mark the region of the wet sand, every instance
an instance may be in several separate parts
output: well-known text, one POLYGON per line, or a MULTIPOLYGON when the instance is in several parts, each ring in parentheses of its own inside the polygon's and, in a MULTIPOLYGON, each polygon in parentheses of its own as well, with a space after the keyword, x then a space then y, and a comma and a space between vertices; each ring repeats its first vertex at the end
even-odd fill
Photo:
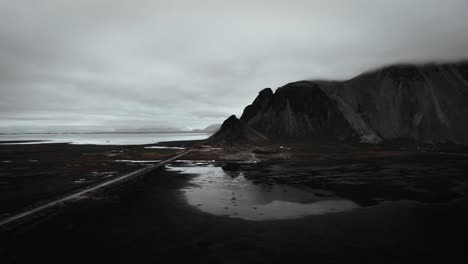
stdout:
MULTIPOLYGON (((344 159, 351 154, 317 161, 291 160, 233 162, 220 159, 214 163, 209 158, 218 158, 222 155, 215 150, 192 154, 209 161, 177 162, 140 178, 65 205, 20 225, 0 231, 0 257, 3 263, 29 263, 33 262, 64 263, 162 263, 181 261, 193 263, 336 263, 350 262, 371 263, 449 263, 464 255, 464 243, 459 243, 468 236, 467 219, 468 208, 466 178, 468 165, 466 156, 419 153, 386 156, 385 159, 356 158, 344 159), (239 197, 254 188, 263 192, 256 199, 238 200, 239 204, 256 202, 265 204, 275 200, 287 199, 275 193, 274 188, 285 186, 287 190, 296 190, 353 201, 358 207, 348 210, 274 220, 247 220, 230 214, 218 215, 191 203, 185 191, 209 187, 210 181, 219 184, 238 184, 239 176, 244 178, 239 184, 248 184, 247 188, 235 190, 239 197), (222 180, 200 178, 210 172, 223 173, 222 180), (270 189, 274 191, 271 197, 263 195, 270 189)), ((154 159, 171 153, 161 153, 159 149, 149 149, 155 153, 140 153, 142 148, 125 147, 127 154, 112 159, 154 159)), ((70 150, 66 153, 81 153, 77 159, 83 161, 84 153, 102 153, 93 147, 70 150)), ((318 199, 300 195, 291 202, 311 203, 318 199)), ((21 161, 22 154, 18 151, 16 160, 11 158, 12 163, 21 161)), ((138 166, 133 163, 125 164, 129 167, 138 166)), ((58 153, 53 146, 51 152, 58 153)), ((209 196, 210 201, 217 196, 209 196)), ((323 152, 315 155, 328 155, 323 152)))

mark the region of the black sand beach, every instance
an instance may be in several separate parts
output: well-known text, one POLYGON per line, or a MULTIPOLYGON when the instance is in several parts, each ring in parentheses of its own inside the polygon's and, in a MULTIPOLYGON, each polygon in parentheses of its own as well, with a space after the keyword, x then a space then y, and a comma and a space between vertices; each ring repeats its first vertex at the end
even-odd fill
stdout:
MULTIPOLYGON (((364 263, 430 263, 451 262, 463 255, 464 241, 468 234, 467 222, 467 158, 462 152, 451 155, 431 153, 417 153, 396 156, 392 154, 386 158, 366 159, 336 159, 245 162, 220 161, 190 161, 197 152, 182 159, 189 161, 177 162, 138 178, 61 206, 20 224, 2 228, 0 257, 3 263, 29 263, 33 262, 66 263, 163 263, 184 261, 194 263, 302 263, 306 262, 327 263, 357 262, 364 263), (227 181, 231 176, 235 185, 240 173, 247 183, 267 191, 276 186, 294 186, 311 193, 319 189, 354 202, 358 207, 348 211, 332 212, 289 219, 253 221, 227 215, 214 215, 190 204, 183 192, 188 188, 195 188, 193 181, 198 175, 190 169, 205 168, 223 168, 227 181), (189 169, 184 173, 179 167, 189 169)), ((15 203, 13 191, 2 185, 2 211, 8 213, 29 203, 70 190, 70 180, 87 171, 116 171, 120 173, 137 168, 142 164, 112 162, 116 159, 135 160, 155 160, 172 155, 177 150, 157 149, 146 149, 140 146, 113 147, 107 146, 34 145, 29 147, 17 146, 4 148, 2 160, 8 159, 12 161, 2 165, 2 173, 9 173, 10 179, 23 160, 38 158, 33 154, 41 151, 42 160, 48 160, 47 167, 51 178, 60 180, 48 181, 44 173, 34 176, 46 181, 49 189, 38 195, 26 195, 37 183, 31 179, 15 203), (66 173, 66 164, 80 163, 80 169, 66 173), (47 156, 48 151, 62 154, 47 156), (125 154, 112 155, 123 150, 125 154)), ((198 153, 202 158, 219 158, 218 152, 206 152, 198 153)), ((33 171, 41 171, 41 167, 34 167, 33 171)))
POLYGON ((468 0, 332 1, 277 1, 255 0, 244 1, 84 0, 0 1, 0 264, 138 264, 142 263, 225 264, 347 264, 439 264, 466 263, 468 231, 468 0))
POLYGON ((158 161, 162 158, 172 155, 181 150, 173 149, 147 149, 145 145, 139 146, 73 145, 69 144, 30 144, 26 145, 0 145, 0 200, 0 215, 10 214, 39 202, 56 197, 74 190, 82 188, 122 174, 136 170, 144 166, 158 161))

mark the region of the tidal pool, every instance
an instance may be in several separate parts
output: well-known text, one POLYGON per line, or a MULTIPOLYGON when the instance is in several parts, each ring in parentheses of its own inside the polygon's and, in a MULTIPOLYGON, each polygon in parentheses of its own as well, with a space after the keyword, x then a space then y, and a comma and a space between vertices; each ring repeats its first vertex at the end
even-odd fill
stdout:
POLYGON ((360 206, 349 199, 338 197, 329 191, 301 188, 279 184, 271 184, 255 182, 245 177, 242 172, 234 175, 224 170, 221 166, 214 164, 193 162, 195 163, 178 163, 168 167, 169 169, 188 174, 193 174, 194 178, 190 182, 190 186, 181 190, 188 203, 202 211, 210 214, 255 221, 292 219, 312 215, 317 215, 347 211, 360 206))

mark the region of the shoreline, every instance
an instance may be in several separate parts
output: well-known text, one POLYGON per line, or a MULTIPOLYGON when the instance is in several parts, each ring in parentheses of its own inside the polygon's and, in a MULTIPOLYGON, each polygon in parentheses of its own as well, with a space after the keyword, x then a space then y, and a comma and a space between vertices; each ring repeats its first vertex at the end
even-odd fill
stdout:
POLYGON ((34 260, 52 263, 81 263, 85 262, 140 263, 179 261, 201 263, 301 263, 306 258, 322 263, 341 263, 345 261, 358 261, 362 263, 376 263, 382 258, 392 256, 390 263, 414 263, 418 261, 433 263, 455 260, 463 245, 455 242, 468 234, 465 224, 468 216, 461 211, 468 202, 451 202, 447 204, 430 204, 406 201, 390 202, 345 212, 303 217, 298 219, 264 221, 258 222, 208 214, 188 204, 181 192, 195 175, 179 172, 162 167, 142 177, 99 192, 60 208, 24 227, 0 231, 0 256, 5 263, 27 263, 34 260), (46 236, 48 243, 41 243, 46 236))
POLYGON ((22 211, 22 212, 0 219, 0 228, 11 224, 17 224, 47 210, 50 210, 64 203, 70 202, 74 200, 78 200, 94 192, 98 192, 105 188, 111 188, 114 184, 119 184, 145 174, 149 173, 149 172, 167 164, 190 152, 192 150, 187 150, 167 159, 156 164, 145 167, 137 170, 108 180, 104 180, 96 185, 73 191, 63 197, 58 197, 54 200, 48 201, 41 201, 34 207, 22 211))
MULTIPOLYGON (((350 211, 302 217, 297 219, 254 221, 209 214, 188 203, 181 190, 193 186, 190 180, 198 175, 173 170, 169 167, 162 167, 139 177, 73 200, 37 216, 20 225, 0 229, 0 258, 3 263, 29 263, 33 261, 46 261, 50 263, 80 263, 87 262, 138 263, 180 261, 200 263, 302 263, 304 257, 322 263, 341 263, 349 260, 364 263, 378 263, 383 257, 393 263, 413 263, 422 261, 433 263, 454 259, 464 246, 455 242, 468 236, 466 208, 468 204, 467 196, 455 197, 450 191, 455 188, 435 178, 418 185, 418 179, 433 174, 449 175, 440 179, 459 179, 449 174, 467 170, 465 152, 438 153, 440 149, 432 150, 414 148, 401 150, 396 146, 376 148, 370 147, 294 144, 290 143, 252 149, 236 154, 200 145, 197 150, 186 155, 179 163, 197 167, 202 160, 210 161, 209 165, 221 167, 233 180, 241 174, 248 180, 260 185, 283 185, 323 189, 357 202, 361 207, 350 211), (372 202, 378 192, 385 201, 372 202), (281 157, 282 152, 292 154, 281 157), (412 188, 398 189, 407 185, 412 188)), ((11 161, 0 165, 0 175, 0 187, 3 212, 24 206, 78 186, 83 187, 139 169, 180 151, 176 149, 148 149, 149 146, 190 147, 200 142, 161 142, 156 144, 128 146, 51 144, 0 146, 0 161, 11 161)), ((457 192, 466 193, 466 185, 456 186, 457 192)))

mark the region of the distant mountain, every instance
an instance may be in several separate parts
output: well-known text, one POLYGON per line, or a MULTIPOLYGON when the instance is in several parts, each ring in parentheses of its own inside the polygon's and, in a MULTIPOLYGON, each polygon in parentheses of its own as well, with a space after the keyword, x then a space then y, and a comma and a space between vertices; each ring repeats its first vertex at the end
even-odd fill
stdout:
MULTIPOLYGON (((360 75, 348 81, 302 81, 288 84, 277 89, 275 93, 269 88, 262 90, 252 104, 246 107, 240 119, 241 123, 273 140, 286 138, 326 140, 358 140, 369 144, 392 139, 410 139, 427 143, 437 143, 450 142, 460 144, 468 144, 468 63, 453 63, 451 64, 399 65, 387 67, 360 75)), ((220 134, 226 133, 221 127, 220 134)))
POLYGON ((196 129, 192 130, 192 132, 203 133, 213 133, 217 131, 218 131, 221 126, 221 124, 212 124, 212 125, 205 127, 207 128, 201 129, 196 129))

